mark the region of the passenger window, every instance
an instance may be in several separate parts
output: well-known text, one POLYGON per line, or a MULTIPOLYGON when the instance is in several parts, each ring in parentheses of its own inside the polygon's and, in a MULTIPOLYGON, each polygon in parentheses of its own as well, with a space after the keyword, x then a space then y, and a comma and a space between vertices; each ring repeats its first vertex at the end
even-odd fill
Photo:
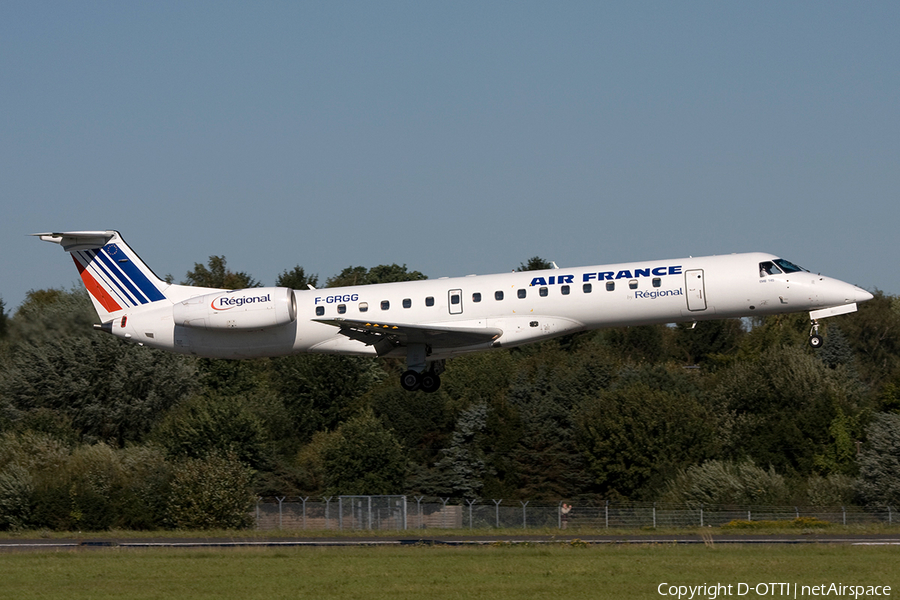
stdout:
POLYGON ((317 306, 315 312, 317 316, 323 316, 325 312, 325 310, 323 306, 317 306))
POLYGON ((337 306, 337 310, 338 314, 345 314, 347 309, 346 305, 345 304, 341 304, 337 306))
POLYGON ((569 295, 570 291, 570 286, 568 285, 563 285, 561 288, 561 294, 564 295, 569 295))
POLYGON ((614 291, 615 289, 615 282, 613 281, 607 281, 606 284, 606 290, 609 291, 614 291))
POLYGON ((410 308, 411 308, 411 299, 406 298, 408 299, 403 299, 402 304, 403 308, 407 309, 410 308))
POLYGON ((630 280, 629 283, 629 289, 637 289, 638 287, 638 281, 636 280, 630 280))
POLYGON ((661 278, 657 277, 658 278, 653 278, 652 282, 652 286, 657 288, 660 287, 661 287, 661 278))
POLYGON ((592 284, 588 283, 584 283, 586 284, 583 284, 583 292, 586 293, 591 293, 592 291, 592 284))
POLYGON ((389 310, 390 306, 390 302, 386 300, 382 301, 381 302, 381 310, 389 310))
POLYGON ((524 289, 521 289, 517 290, 517 294, 518 298, 522 299, 526 298, 526 296, 527 290, 523 288, 524 289))
POLYGON ((496 301, 502 301, 504 297, 504 292, 502 291, 496 291, 494 295, 496 301))
POLYGON ((428 307, 434 306, 434 297, 426 297, 425 301, 425 305, 428 307))
POLYGON ((539 296, 544 297, 548 296, 548 288, 546 287, 540 287, 539 290, 539 296))
POLYGON ((359 303, 359 311, 362 312, 367 312, 368 308, 368 304, 366 302, 363 302, 359 303))
POLYGON ((478 303, 476 302, 481 302, 482 297, 481 293, 475 292, 477 293, 473 293, 472 297, 472 301, 478 303))
POLYGON ((781 274, 781 270, 771 261, 764 261, 759 264, 760 277, 766 277, 770 275, 776 275, 781 274))

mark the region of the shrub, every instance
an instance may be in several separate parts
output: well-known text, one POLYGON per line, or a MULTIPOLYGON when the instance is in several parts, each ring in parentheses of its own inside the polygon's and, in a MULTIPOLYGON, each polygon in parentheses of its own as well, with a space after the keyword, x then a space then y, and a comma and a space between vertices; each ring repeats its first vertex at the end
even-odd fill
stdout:
POLYGON ((167 519, 169 525, 181 529, 222 529, 247 527, 251 524, 250 510, 254 499, 250 489, 251 471, 232 454, 222 454, 214 452, 201 459, 187 458, 176 465, 172 477, 167 519))

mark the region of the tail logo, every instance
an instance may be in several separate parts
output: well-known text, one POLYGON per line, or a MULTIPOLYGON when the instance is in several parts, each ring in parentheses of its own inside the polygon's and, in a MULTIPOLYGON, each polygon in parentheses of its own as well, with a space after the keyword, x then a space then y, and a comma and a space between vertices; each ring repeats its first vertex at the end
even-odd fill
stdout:
POLYGON ((71 254, 87 290, 109 313, 165 299, 163 294, 117 244, 112 243, 100 248, 72 251, 71 254))

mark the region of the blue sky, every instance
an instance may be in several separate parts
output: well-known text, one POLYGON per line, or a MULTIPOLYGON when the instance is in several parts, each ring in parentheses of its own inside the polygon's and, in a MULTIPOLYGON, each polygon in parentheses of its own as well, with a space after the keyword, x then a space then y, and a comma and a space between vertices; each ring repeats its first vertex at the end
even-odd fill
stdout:
POLYGON ((299 264, 324 279, 348 266, 401 262, 432 277, 509 271, 536 254, 565 266, 761 250, 865 287, 900 295, 895 232, 900 221, 900 3, 768 2, 368 2, 5 2, 0 5, 0 253, 0 297, 14 310, 31 288, 67 287, 78 279, 73 263, 60 249, 24 236, 41 231, 117 229, 154 270, 181 280, 194 263, 223 253, 231 266, 271 286, 279 272, 299 264))

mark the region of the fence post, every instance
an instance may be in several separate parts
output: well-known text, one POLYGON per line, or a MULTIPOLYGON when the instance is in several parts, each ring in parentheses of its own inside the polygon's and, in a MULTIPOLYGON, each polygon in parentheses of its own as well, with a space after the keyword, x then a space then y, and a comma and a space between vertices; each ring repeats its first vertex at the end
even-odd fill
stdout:
POLYGON ((302 517, 303 529, 306 530, 307 528, 307 520, 306 503, 309 498, 308 496, 306 497, 301 497, 302 505, 302 517))
POLYGON ((751 515, 751 511, 752 510, 748 509, 748 515, 747 519, 749 521, 747 522, 752 521, 751 515))
POLYGON ((330 530, 329 513, 330 505, 330 501, 333 496, 323 497, 323 499, 326 503, 325 518, 325 528, 330 530))
POLYGON ((609 500, 606 500, 605 505, 605 526, 607 530, 609 527, 609 500))
POLYGON ((799 509, 796 505, 795 507, 795 513, 796 517, 794 518, 799 519, 800 517, 799 509))
POLYGON ((404 531, 408 529, 408 504, 406 496, 403 496, 402 500, 403 520, 403 529, 404 531))
POLYGON ((522 505, 523 509, 523 529, 527 529, 527 523, 526 508, 527 504, 531 501, 524 501, 526 502, 519 501, 522 505))
POLYGON ((283 523, 282 504, 285 497, 276 497, 277 502, 278 500, 279 512, 279 530, 283 529, 283 523))
POLYGON ((846 525, 846 510, 844 506, 842 506, 843 522, 843 525, 846 525))
POLYGON ((257 497, 256 508, 256 529, 260 529, 260 503, 263 499, 261 497, 257 497))
POLYGON ((469 506, 469 528, 472 529, 473 527, 473 516, 472 509, 473 505, 477 502, 477 498, 472 500, 466 500, 469 506))
POLYGON ((419 522, 418 527, 420 530, 422 527, 422 521, 421 502, 424 498, 424 496, 417 496, 419 497, 414 497, 417 503, 418 521, 419 522))
POLYGON ((701 501, 700 506, 700 526, 703 527, 704 525, 704 521, 703 504, 701 501))
POLYGON ((653 526, 654 530, 657 526, 656 513, 656 502, 654 502, 653 505, 652 513, 653 517, 653 526))
POLYGON ((500 529, 499 512, 499 506, 501 502, 502 504, 502 499, 498 500, 492 499, 492 500, 495 504, 495 518, 496 528, 500 529))
POLYGON ((890 505, 886 508, 888 508, 889 521, 889 525, 893 524, 892 523, 892 516, 891 507, 890 505))

